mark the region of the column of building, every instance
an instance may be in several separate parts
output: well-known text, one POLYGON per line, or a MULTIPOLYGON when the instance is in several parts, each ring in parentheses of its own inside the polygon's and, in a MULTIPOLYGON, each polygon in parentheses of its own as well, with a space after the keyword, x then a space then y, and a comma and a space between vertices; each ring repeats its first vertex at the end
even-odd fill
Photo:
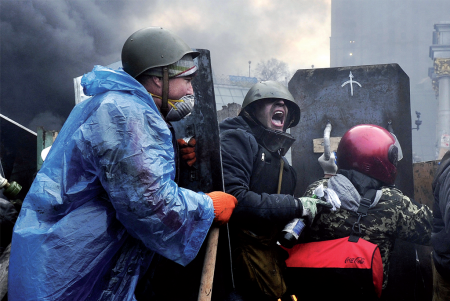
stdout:
POLYGON ((431 70, 430 75, 432 79, 434 89, 439 102, 436 127, 437 153, 437 159, 440 159, 446 151, 450 149, 450 22, 441 22, 434 25, 433 40, 433 44, 430 48, 430 56, 433 61, 434 68, 431 70))

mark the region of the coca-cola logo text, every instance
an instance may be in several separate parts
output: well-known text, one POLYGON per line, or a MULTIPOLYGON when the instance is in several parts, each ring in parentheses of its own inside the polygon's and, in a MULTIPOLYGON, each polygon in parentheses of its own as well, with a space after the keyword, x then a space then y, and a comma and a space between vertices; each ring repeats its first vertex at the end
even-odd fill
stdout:
POLYGON ((359 257, 354 258, 348 257, 345 259, 345 263, 350 263, 363 264, 365 262, 365 258, 359 257))

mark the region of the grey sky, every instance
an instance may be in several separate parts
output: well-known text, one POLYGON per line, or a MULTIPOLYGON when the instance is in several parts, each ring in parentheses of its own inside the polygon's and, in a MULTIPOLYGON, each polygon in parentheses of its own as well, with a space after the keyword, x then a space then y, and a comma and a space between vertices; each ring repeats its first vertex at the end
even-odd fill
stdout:
POLYGON ((330 10, 331 0, 249 0, 245 1, 231 0, 201 0, 193 1, 171 0, 160 1, 116 0, 37 0, 33 1, 9 0, 0 0, 0 36, 1 40, 0 85, 1 113, 34 130, 37 125, 51 126, 67 117, 74 104, 73 78, 90 71, 95 64, 107 65, 120 59, 120 52, 125 39, 138 29, 149 26, 162 26, 178 34, 193 48, 210 49, 213 71, 218 74, 248 75, 248 61, 252 61, 252 71, 258 62, 272 58, 286 62, 292 72, 298 69, 309 68, 313 64, 317 67, 329 67, 330 10), (52 116, 52 123, 42 122, 52 116))

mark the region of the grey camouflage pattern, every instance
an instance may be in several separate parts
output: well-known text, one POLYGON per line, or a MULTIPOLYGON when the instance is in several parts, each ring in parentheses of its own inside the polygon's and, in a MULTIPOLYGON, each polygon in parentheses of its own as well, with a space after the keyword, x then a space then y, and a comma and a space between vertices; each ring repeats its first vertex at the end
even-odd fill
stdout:
MULTIPOLYGON (((390 187, 382 187, 382 196, 378 204, 373 208, 369 209, 368 215, 361 219, 361 237, 366 240, 376 244, 379 246, 384 268, 383 289, 387 286, 389 266, 389 257, 394 247, 395 239, 401 239, 410 242, 422 245, 430 245, 432 225, 432 211, 425 205, 421 205, 413 202, 398 189, 390 187)), ((352 225, 356 221, 357 217, 356 213, 343 209, 339 209, 336 211, 324 212, 317 216, 317 218, 306 234, 307 241, 329 240, 349 236, 352 232, 352 225)), ((310 185, 305 192, 304 196, 312 197, 314 189, 322 183, 326 188, 328 179, 322 179, 310 185)))

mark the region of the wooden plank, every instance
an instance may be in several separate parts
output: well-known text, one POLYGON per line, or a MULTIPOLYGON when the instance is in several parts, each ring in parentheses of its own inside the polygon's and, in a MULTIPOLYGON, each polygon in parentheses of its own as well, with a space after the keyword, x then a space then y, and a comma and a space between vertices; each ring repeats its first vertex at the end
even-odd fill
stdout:
MULTIPOLYGON (((318 139, 313 139, 313 149, 314 153, 323 153, 324 151, 324 138, 316 138, 318 139)), ((339 143, 341 139, 341 137, 330 137, 330 151, 333 152, 337 151, 337 148, 339 143)))
POLYGON ((432 182, 434 178, 435 173, 439 165, 439 161, 437 160, 435 161, 421 162, 413 164, 414 188, 414 198, 418 203, 425 204, 432 209, 434 201, 434 198, 432 190, 432 182))
POLYGON ((9 244, 5 250, 3 252, 0 258, 0 300, 3 300, 4 296, 7 294, 8 274, 9 264, 9 260, 11 248, 11 244, 9 244))

